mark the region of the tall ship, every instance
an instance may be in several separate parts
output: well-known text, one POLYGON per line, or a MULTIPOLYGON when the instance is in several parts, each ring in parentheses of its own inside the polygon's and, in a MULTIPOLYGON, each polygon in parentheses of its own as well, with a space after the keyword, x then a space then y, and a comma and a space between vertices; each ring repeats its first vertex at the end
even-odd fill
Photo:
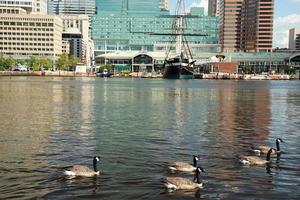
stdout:
MULTIPOLYGON (((185 33, 186 25, 185 3, 184 0, 177 0, 175 15, 175 18, 173 26, 174 33, 170 35, 174 35, 176 40, 175 42, 176 46, 175 57, 174 55, 170 56, 170 52, 167 53, 167 56, 164 62, 164 69, 163 78, 170 79, 190 79, 194 78, 194 65, 195 61, 193 59, 191 51, 189 47, 188 42, 186 36, 191 36, 196 34, 191 34, 185 33)), ((206 35, 200 34, 196 35, 204 36, 206 35)))

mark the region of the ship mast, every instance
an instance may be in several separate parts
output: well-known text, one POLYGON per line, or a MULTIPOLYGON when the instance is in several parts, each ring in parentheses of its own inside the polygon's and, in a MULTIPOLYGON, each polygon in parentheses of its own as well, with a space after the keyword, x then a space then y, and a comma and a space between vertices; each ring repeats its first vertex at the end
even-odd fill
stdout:
POLYGON ((175 27, 176 39, 176 56, 181 56, 182 54, 183 42, 184 26, 185 6, 184 0, 177 0, 175 15, 176 17, 175 27))

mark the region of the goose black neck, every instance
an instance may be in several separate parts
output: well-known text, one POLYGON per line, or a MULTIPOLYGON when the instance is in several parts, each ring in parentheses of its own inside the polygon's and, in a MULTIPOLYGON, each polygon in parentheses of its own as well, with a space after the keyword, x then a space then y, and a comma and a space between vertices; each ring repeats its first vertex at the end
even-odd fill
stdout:
POLYGON ((93 167, 95 172, 98 172, 97 165, 97 160, 95 158, 93 161, 93 167))
POLYGON ((193 166, 196 167, 197 165, 197 161, 195 156, 193 159, 193 166))
POLYGON ((196 171, 196 176, 195 174, 196 177, 195 178, 197 183, 200 184, 201 182, 200 172, 198 171, 196 171))
POLYGON ((269 161, 270 161, 272 151, 271 148, 268 152, 266 160, 269 161))
POLYGON ((276 140, 277 153, 278 152, 280 152, 280 145, 278 140, 276 140))

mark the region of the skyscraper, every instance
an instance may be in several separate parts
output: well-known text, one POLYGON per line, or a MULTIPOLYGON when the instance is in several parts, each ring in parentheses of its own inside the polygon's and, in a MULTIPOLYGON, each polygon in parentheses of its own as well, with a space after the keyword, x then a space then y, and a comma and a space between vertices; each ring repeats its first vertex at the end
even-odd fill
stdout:
POLYGON ((221 0, 209 0, 208 3, 208 15, 211 16, 219 16, 220 14, 220 12, 221 0))
POLYGON ((168 1, 170 0, 149 0, 145 1, 137 0, 96 0, 97 13, 107 13, 117 15, 121 15, 119 14, 126 15, 156 15, 167 14, 168 12, 168 1))
POLYGON ((91 18, 93 14, 94 14, 96 9, 95 6, 95 0, 48 0, 48 13, 55 14, 74 14, 76 15, 81 14, 85 14, 89 16, 91 18))
POLYGON ((289 49, 292 50, 300 50, 300 29, 292 28, 294 29, 290 29, 289 32, 289 49))
POLYGON ((273 20, 274 0, 222 0, 221 5, 220 20, 219 24, 220 32, 220 42, 222 51, 235 51, 258 52, 265 51, 269 52, 272 51, 273 20))

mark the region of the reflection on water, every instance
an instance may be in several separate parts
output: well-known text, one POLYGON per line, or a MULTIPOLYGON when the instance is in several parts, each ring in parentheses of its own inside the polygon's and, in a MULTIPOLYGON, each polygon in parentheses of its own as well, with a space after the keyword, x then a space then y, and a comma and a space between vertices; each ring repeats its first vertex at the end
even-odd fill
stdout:
POLYGON ((98 199, 189 199, 197 198, 210 199, 243 199, 298 198, 300 194, 297 189, 300 184, 300 152, 299 143, 300 83, 296 81, 248 81, 207 81, 193 80, 185 81, 138 79, 58 78, 44 77, 0 77, 0 160, 0 199, 14 198, 23 199, 40 197, 48 199, 64 199, 72 197, 98 199), (191 179, 191 175, 178 173, 174 174, 167 170, 168 163, 179 161, 191 162, 194 154, 201 155, 200 163, 207 172, 203 174, 204 188, 196 191, 179 191, 171 193, 164 190, 161 180, 166 176, 180 176, 191 179), (236 159, 238 155, 252 155, 250 148, 252 144, 264 144, 275 146, 276 137, 280 137, 287 142, 282 145, 282 153, 277 160, 275 156, 271 165, 249 167, 241 166, 236 159), (100 164, 101 177, 83 178, 69 180, 62 176, 60 168, 72 164, 82 164, 92 167, 92 158, 99 154, 103 159, 100 164))

